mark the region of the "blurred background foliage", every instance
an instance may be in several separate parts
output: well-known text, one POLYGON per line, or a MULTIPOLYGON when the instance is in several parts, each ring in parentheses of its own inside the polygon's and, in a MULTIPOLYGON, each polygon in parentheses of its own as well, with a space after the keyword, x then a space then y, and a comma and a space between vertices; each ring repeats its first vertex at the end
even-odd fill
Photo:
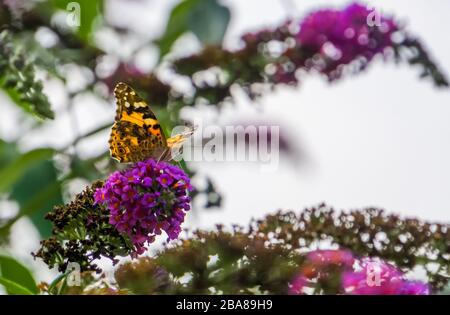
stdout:
MULTIPOLYGON (((52 231, 51 223, 43 218, 56 205, 64 203, 71 197, 67 189, 71 181, 82 179, 89 181, 104 177, 115 167, 106 151, 93 158, 81 158, 74 149, 80 141, 110 128, 112 121, 85 134, 77 134, 72 142, 63 147, 24 149, 20 142, 29 134, 65 112, 71 114, 73 101, 77 96, 89 93, 111 101, 109 90, 119 80, 128 80, 130 69, 135 70, 127 64, 134 59, 134 52, 125 60, 120 61, 114 73, 107 77, 99 77, 97 68, 102 60, 109 53, 101 48, 95 38, 97 30, 106 29, 121 36, 133 36, 133 30, 116 26, 104 18, 105 1, 80 0, 75 2, 67 0, 35 1, 0 1, 0 88, 14 104, 21 108, 15 134, 8 140, 0 139, 0 246, 7 250, 11 227, 22 217, 28 217, 35 226, 42 239, 49 237, 52 231), (64 108, 51 106, 41 82, 54 78, 65 85, 69 106, 64 108), (72 89, 68 83, 67 68, 82 70, 85 84, 82 88, 72 89), (43 33, 49 41, 42 40, 43 33), (6 210, 17 207, 17 211, 6 210), (17 204, 11 208, 11 202, 17 204)), ((205 45, 221 45, 230 19, 230 10, 217 1, 182 0, 172 8, 162 37, 143 42, 141 46, 150 45, 159 49, 159 65, 170 51, 176 40, 186 33, 192 33, 205 45)), ((13 258, 2 256, 0 260, 0 283, 6 288, 8 293, 37 293, 36 286, 29 271, 13 258)), ((173 126, 180 124, 179 107, 170 111, 155 109, 167 135, 173 126)), ((214 185, 210 178, 205 178, 206 184, 204 189, 193 194, 205 194, 205 208, 220 206, 221 196, 216 193, 214 185)), ((149 98, 153 106, 166 106, 169 87, 155 79, 159 87, 149 98)), ((143 79, 146 84, 156 77, 151 75, 143 79)), ((136 69, 135 77, 144 77, 144 73, 136 69)), ((192 169, 189 174, 195 175, 192 169)))
MULTIPOLYGON (((343 261, 337 256, 344 250, 358 257, 377 257, 393 263, 404 273, 413 273, 418 266, 423 267, 426 272, 426 282, 433 292, 438 292, 447 286, 450 277, 449 252, 449 225, 404 218, 386 213, 382 209, 371 208, 347 211, 337 211, 324 204, 297 212, 291 211, 281 211, 250 222, 248 226, 235 225, 230 228, 219 224, 214 229, 189 231, 177 240, 163 246, 159 251, 150 257, 141 257, 130 262, 123 263, 114 271, 114 280, 109 283, 100 277, 94 277, 89 271, 90 265, 81 265, 83 284, 77 287, 64 287, 64 281, 43 287, 48 294, 234 294, 288 294, 289 285, 302 268, 312 278, 317 278, 313 285, 315 292, 325 294, 343 294, 342 289, 333 282, 341 277, 339 268, 321 272, 321 263, 317 261, 310 267, 308 263, 308 253, 317 249, 319 242, 327 242, 336 252, 322 262, 332 267, 338 267, 343 261)), ((51 261, 50 265, 55 264, 64 270, 66 263, 51 261)), ((49 251, 43 259, 55 257, 49 251)))
MULTIPOLYGON (((63 202, 65 183, 74 179, 83 178, 89 181, 103 177, 114 166, 111 162, 101 169, 97 165, 100 160, 108 160, 109 152, 105 152, 93 158, 83 159, 70 151, 83 139, 110 128, 112 122, 74 138, 73 142, 62 148, 41 148, 25 151, 20 149, 21 138, 55 117, 55 110, 51 107, 43 88, 40 78, 54 77, 66 84, 67 78, 63 67, 69 65, 82 68, 89 83, 82 89, 68 92, 71 100, 84 93, 98 93, 99 87, 109 83, 113 84, 120 79, 120 71, 130 71, 124 64, 119 65, 112 77, 104 78, 98 77, 96 69, 101 57, 109 54, 97 46, 94 37, 96 30, 107 28, 118 33, 131 35, 132 30, 117 28, 104 19, 103 14, 105 8, 103 1, 78 0, 80 13, 79 27, 68 28, 65 20, 72 18, 76 24, 76 16, 69 16, 77 10, 72 1, 3 1, 0 5, 0 85, 14 103, 23 109, 21 123, 15 127, 20 130, 18 137, 12 141, 0 140, 0 190, 2 198, 16 201, 20 210, 11 218, 1 217, 0 233, 3 242, 7 241, 9 228, 22 216, 28 216, 36 226, 42 238, 48 237, 51 233, 51 226, 43 217, 54 206, 63 202), (40 41, 38 35, 41 31, 50 33, 54 42, 47 46, 40 41), (34 120, 30 119, 30 115, 35 116, 34 120)), ((164 32, 161 37, 149 43, 159 49, 161 62, 176 40, 185 33, 191 32, 204 44, 220 45, 226 31, 230 18, 230 10, 216 1, 186 0, 179 3, 172 9, 164 32)), ((174 125, 181 123, 177 111, 163 111, 157 109, 162 124, 168 133, 174 125)), ((214 192, 214 185, 208 178, 205 192, 209 195, 214 192)), ((152 106, 165 106, 165 99, 153 101, 152 106)), ((207 202, 206 205, 218 205, 216 196, 212 202, 207 202)), ((111 98, 107 94, 103 93, 102 97, 111 98)), ((71 111, 70 107, 63 110, 71 111)))
MULTIPOLYGON (((111 102, 111 91, 116 81, 125 80, 137 89, 153 106, 167 134, 175 126, 185 123, 180 114, 182 107, 202 103, 217 105, 230 99, 230 89, 233 84, 240 84, 253 98, 258 88, 252 89, 251 82, 273 82, 264 73, 264 69, 274 61, 274 57, 266 52, 260 53, 254 41, 244 38, 245 48, 238 52, 229 52, 221 48, 231 17, 230 9, 218 0, 182 0, 172 8, 161 36, 143 41, 126 56, 115 61, 114 70, 105 72, 100 70, 111 53, 103 48, 97 36, 99 31, 115 33, 120 38, 139 36, 130 28, 125 28, 105 18, 106 1, 76 0, 81 10, 79 26, 72 27, 68 26, 69 19, 77 25, 77 6, 68 0, 35 1, 5 0, 0 2, 0 87, 10 101, 20 109, 15 130, 8 139, 0 139, 0 240, 2 248, 7 249, 11 227, 22 217, 28 217, 35 226, 42 238, 50 237, 52 231, 50 223, 44 219, 45 214, 56 205, 66 202, 71 198, 70 183, 77 181, 91 182, 104 177, 118 167, 109 157, 109 151, 102 152, 93 157, 85 158, 78 154, 77 145, 85 139, 110 129, 112 121, 96 127, 84 134, 78 133, 75 125, 73 141, 63 146, 30 148, 22 145, 23 140, 37 129, 65 113, 72 114, 74 102, 77 98, 88 94, 101 100, 111 102), (175 42, 186 34, 193 34, 203 46, 197 55, 177 60, 170 54, 175 42), (229 80, 224 84, 209 85, 195 80, 196 74, 212 67, 229 68, 227 73, 229 80), (147 46, 155 47, 158 52, 157 65, 150 71, 137 68, 134 64, 139 49, 147 46), (68 106, 59 106, 50 101, 43 83, 54 79, 63 86, 68 97, 68 106), (181 92, 159 77, 159 73, 165 71, 174 72, 188 77, 192 85, 189 92, 181 92), (71 72, 82 73, 82 83, 74 86, 71 81, 71 72), (2 211, 10 206, 12 201, 17 211, 2 211)), ((0 256, 0 282, 9 293, 34 294, 38 292, 32 275, 21 263, 8 256, 0 256)), ((424 51, 415 42, 408 42, 416 53, 408 62, 424 66, 424 76, 431 76, 437 86, 447 86, 445 78, 428 58, 424 51)), ((204 188, 193 192, 195 196, 204 195, 204 203, 196 208, 209 208, 220 207, 222 197, 216 190, 216 184, 203 174, 204 188)), ((285 30, 281 27, 272 33, 283 38, 285 30)), ((195 171, 182 164, 191 176, 196 176, 195 171)), ((264 42, 278 38, 265 38, 264 42)))

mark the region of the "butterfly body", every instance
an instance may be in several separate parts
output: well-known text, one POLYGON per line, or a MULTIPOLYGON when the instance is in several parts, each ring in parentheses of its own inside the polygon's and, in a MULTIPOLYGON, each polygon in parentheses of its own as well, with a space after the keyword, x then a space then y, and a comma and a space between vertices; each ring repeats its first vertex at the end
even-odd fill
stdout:
POLYGON ((114 158, 123 163, 142 161, 150 158, 160 160, 166 160, 170 159, 171 147, 180 146, 185 139, 192 134, 192 131, 185 134, 177 135, 167 140, 159 122, 147 103, 129 86, 125 83, 119 82, 115 87, 114 92, 117 104, 117 108, 115 122, 112 128, 109 142, 111 155, 114 158))

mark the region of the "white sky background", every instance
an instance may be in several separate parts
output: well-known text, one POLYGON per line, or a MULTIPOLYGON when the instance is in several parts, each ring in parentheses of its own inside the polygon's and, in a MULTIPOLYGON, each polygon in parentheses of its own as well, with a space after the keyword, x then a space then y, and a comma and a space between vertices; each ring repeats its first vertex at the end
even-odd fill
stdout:
MULTIPOLYGON (((208 226, 215 222, 237 222, 245 224, 251 216, 259 217, 278 208, 299 210, 323 201, 338 208, 357 208, 369 206, 377 206, 404 215, 448 222, 450 207, 450 140, 450 90, 436 90, 430 82, 418 80, 418 70, 404 65, 384 64, 376 61, 366 73, 339 82, 331 86, 322 79, 315 77, 307 77, 299 89, 279 88, 276 93, 267 95, 258 102, 264 105, 264 117, 275 117, 294 129, 310 161, 305 169, 295 170, 288 163, 275 174, 260 173, 258 168, 247 165, 201 165, 207 174, 213 174, 226 198, 224 210, 201 215, 199 219, 202 226, 208 226)), ((450 22, 444 15, 450 11, 450 1, 397 0, 393 1, 368 1, 407 22, 411 31, 422 39, 442 68, 450 75, 450 47, 447 33, 450 28, 450 22)), ((228 46, 234 46, 238 37, 242 32, 280 23, 284 20, 289 12, 283 4, 294 3, 297 12, 290 12, 294 16, 302 16, 311 10, 322 5, 347 3, 347 1, 272 1, 248 0, 244 1, 226 1, 233 8, 233 18, 226 41, 228 46)), ((255 109, 254 116, 262 115, 255 109)))
MULTIPOLYGON (((195 165, 202 173, 210 175, 225 198, 222 209, 198 212, 189 216, 187 226, 210 227, 217 223, 247 223, 251 217, 261 217, 278 209, 293 209, 298 211, 323 201, 339 209, 358 208, 376 206, 403 215, 448 222, 450 207, 450 90, 436 90, 430 81, 418 79, 419 70, 405 65, 384 64, 377 60, 366 72, 330 85, 321 78, 311 76, 304 79, 299 89, 277 88, 276 92, 265 96, 253 105, 244 97, 240 97, 237 107, 224 109, 222 122, 244 117, 260 120, 265 119, 281 122, 290 128, 307 156, 308 163, 302 167, 293 167, 292 163, 282 161, 277 173, 262 173, 257 165, 233 163, 199 163, 195 165)), ((412 0, 382 1, 365 1, 377 6, 408 23, 408 28, 422 39, 435 61, 450 75, 450 48, 448 33, 450 22, 446 15, 450 12, 450 2, 439 0, 412 0)), ((318 7, 348 3, 347 1, 290 0, 226 0, 232 11, 232 19, 225 41, 228 48, 238 47, 240 35, 245 32, 276 26, 290 16, 301 16, 318 7)), ((109 16, 139 30, 142 36, 156 39, 163 30, 169 9, 175 1, 150 0, 144 6, 139 2, 113 0, 109 16)), ((114 105, 87 97, 79 100, 75 109, 80 132, 85 132, 114 118, 114 105), (91 119, 81 120, 82 115, 91 119)), ((70 123, 69 117, 60 117, 57 121, 50 123, 39 133, 26 139, 22 146, 33 147, 48 144, 61 146, 74 136, 67 128, 70 123)), ((107 145, 108 131, 96 138, 80 143, 79 149, 87 156, 106 149, 107 145)), ((13 138, 14 119, 4 119, 15 111, 9 107, 0 119, 0 137, 13 138)), ((16 234, 15 251, 24 258, 37 247, 35 240, 24 243, 24 238, 16 234)), ((183 39, 176 51, 185 54, 196 51, 195 42, 189 37, 183 39)), ((122 56, 127 55, 127 43, 117 40, 107 43, 122 56)), ((64 107, 66 99, 62 93, 52 93, 51 97, 56 107, 64 107)), ((50 92, 58 90, 58 83, 54 82, 46 86, 50 92)), ((30 226, 21 221, 15 229, 23 231, 30 226)), ((155 54, 151 47, 141 53, 155 54)), ((144 64, 151 67, 154 61, 144 64)))

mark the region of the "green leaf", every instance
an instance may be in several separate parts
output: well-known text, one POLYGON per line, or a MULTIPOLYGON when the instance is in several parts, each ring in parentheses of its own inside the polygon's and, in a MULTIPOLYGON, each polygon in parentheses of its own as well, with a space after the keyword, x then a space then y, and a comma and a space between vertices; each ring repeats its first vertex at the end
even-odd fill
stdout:
POLYGON ((203 0, 200 6, 196 6, 189 16, 188 19, 189 28, 198 38, 203 44, 216 45, 220 45, 222 42, 226 32, 231 16, 230 11, 227 7, 220 5, 217 1, 203 0))
POLYGON ((28 170, 44 160, 50 159, 54 155, 54 150, 49 148, 40 148, 28 152, 22 155, 8 164, 0 170, 0 192, 5 192, 9 191, 16 181, 20 179, 26 172, 28 170))
POLYGON ((26 288, 15 282, 0 276, 0 284, 4 286, 8 293, 8 294, 17 295, 33 295, 35 294, 26 288))
POLYGON ((52 209, 55 205, 63 203, 62 195, 62 191, 60 183, 57 179, 57 172, 52 161, 48 160, 44 160, 30 168, 14 185, 10 197, 18 202, 21 210, 19 215, 28 215, 38 230, 42 238, 48 238, 51 234, 52 228, 51 223, 44 218, 46 213, 52 209))
POLYGON ((22 155, 18 151, 15 144, 0 141, 0 187, 6 192, 10 193, 10 199, 16 200, 20 207, 20 212, 16 217, 0 228, 0 234, 7 235, 9 229, 17 220, 23 216, 28 215, 36 227, 43 238, 51 235, 51 224, 44 217, 47 212, 52 209, 54 205, 63 203, 61 183, 57 179, 57 172, 50 158, 53 156, 54 151, 51 149, 39 149, 28 152, 22 155))
POLYGON ((63 281, 65 281, 67 277, 71 274, 72 271, 68 271, 62 274, 61 274, 54 279, 51 283, 48 289, 48 292, 51 294, 58 295, 61 288, 61 286, 58 290, 58 285, 63 281))
POLYGON ((0 282, 6 289, 9 294, 37 294, 39 291, 37 287, 34 279, 31 272, 23 265, 19 262, 13 258, 5 255, 0 255, 0 282))
POLYGON ((33 61, 30 56, 25 54, 23 45, 18 44, 14 41, 15 37, 10 32, 3 30, 0 34, 0 86, 9 96, 13 100, 15 104, 21 107, 26 111, 31 113, 41 118, 45 118, 54 119, 54 113, 44 92, 41 81, 37 80, 35 76, 35 71, 33 61))
POLYGON ((78 37, 86 42, 89 42, 95 29, 97 24, 102 18, 102 16, 104 5, 103 1, 83 0, 74 1, 70 0, 53 0, 52 3, 55 7, 68 12, 70 14, 78 14, 75 7, 71 7, 72 3, 79 4, 80 9, 79 14, 79 18, 80 25, 76 29, 76 33, 78 37))
POLYGON ((17 158, 20 154, 15 143, 13 143, 5 142, 4 140, 0 139, 0 170, 6 165, 10 163, 13 159, 17 158))
MULTIPOLYGON (((35 115, 40 118, 54 119, 54 113, 51 109, 50 105, 46 98, 37 100, 33 104, 28 100, 22 96, 20 92, 13 88, 3 88, 6 93, 14 103, 20 107, 26 112, 35 115)), ((3 86, 5 81, 0 79, 0 86, 3 86)))
POLYGON ((230 10, 226 7, 218 3, 217 0, 184 0, 172 9, 166 28, 165 32, 161 38, 156 41, 160 51, 160 58, 167 54, 177 39, 186 32, 193 32, 203 44, 212 44, 217 45, 221 44, 230 20, 230 10))

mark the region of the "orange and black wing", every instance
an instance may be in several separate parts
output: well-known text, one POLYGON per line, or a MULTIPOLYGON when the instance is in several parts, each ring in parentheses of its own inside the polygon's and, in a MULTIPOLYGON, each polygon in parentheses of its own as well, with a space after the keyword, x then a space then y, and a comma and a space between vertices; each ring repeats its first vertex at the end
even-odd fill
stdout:
POLYGON ((116 86, 114 92, 117 104, 117 110, 114 124, 112 128, 109 142, 110 148, 111 156, 119 161, 124 163, 141 161, 150 158, 158 159, 166 152, 167 146, 167 142, 158 120, 148 105, 131 87, 124 83, 120 82, 116 86))

